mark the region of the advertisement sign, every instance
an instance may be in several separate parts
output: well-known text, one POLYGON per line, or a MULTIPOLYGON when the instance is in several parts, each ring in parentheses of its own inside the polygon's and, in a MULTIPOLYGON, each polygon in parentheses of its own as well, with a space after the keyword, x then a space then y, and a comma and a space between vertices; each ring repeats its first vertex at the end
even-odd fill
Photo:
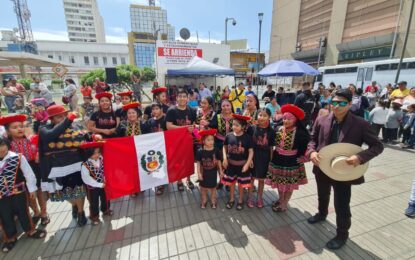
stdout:
POLYGON ((192 42, 167 41, 157 41, 157 59, 158 63, 162 66, 169 65, 185 65, 195 56, 199 56, 197 57, 203 58, 203 52, 202 47, 200 47, 198 43, 192 42))

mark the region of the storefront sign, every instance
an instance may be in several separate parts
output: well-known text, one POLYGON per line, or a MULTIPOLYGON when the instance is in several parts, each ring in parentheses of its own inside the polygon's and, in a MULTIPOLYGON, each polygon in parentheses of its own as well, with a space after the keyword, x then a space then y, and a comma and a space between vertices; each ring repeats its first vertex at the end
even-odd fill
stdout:
POLYGON ((355 60, 366 59, 371 58, 384 57, 388 57, 390 54, 391 50, 391 46, 387 46, 385 47, 380 47, 368 49, 352 51, 348 51, 340 52, 339 54, 338 61, 355 60))
POLYGON ((163 41, 157 41, 157 53, 158 63, 162 65, 173 65, 175 64, 180 65, 184 65, 188 63, 194 56, 203 57, 203 52, 201 47, 199 47, 198 43, 175 42, 163 41))

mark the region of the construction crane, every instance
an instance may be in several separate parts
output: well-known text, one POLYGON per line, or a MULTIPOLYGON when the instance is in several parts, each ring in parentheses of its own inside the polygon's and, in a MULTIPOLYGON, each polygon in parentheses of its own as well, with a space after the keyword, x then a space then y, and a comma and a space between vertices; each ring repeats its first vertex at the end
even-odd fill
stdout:
POLYGON ((18 27, 19 39, 21 46, 24 51, 32 53, 37 54, 37 47, 34 41, 30 20, 31 14, 27 4, 27 0, 11 0, 14 4, 14 9, 18 22, 18 27))

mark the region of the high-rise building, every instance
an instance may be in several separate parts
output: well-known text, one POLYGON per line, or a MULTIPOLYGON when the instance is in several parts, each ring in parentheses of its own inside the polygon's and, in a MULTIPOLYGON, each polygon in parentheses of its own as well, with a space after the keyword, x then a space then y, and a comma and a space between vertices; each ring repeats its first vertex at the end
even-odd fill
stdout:
POLYGON ((67 26, 68 36, 70 41, 83 42, 92 42, 105 43, 105 33, 103 19, 99 12, 97 0, 63 0, 64 7, 67 26))
MULTIPOLYGON (((409 16, 410 7, 412 0, 344 0, 340 1, 334 0, 300 0, 296 1, 288 0, 274 0, 271 37, 270 44, 270 62, 282 59, 293 59, 301 60, 314 65, 334 65, 344 63, 352 63, 399 57, 401 53, 409 16)), ((415 19, 413 19, 405 56, 410 57, 415 57, 415 19)))
POLYGON ((131 31, 128 35, 128 41, 130 52, 130 62, 139 67, 155 67, 155 62, 156 40, 175 40, 175 28, 167 23, 167 11, 158 6, 154 6, 154 2, 150 1, 150 6, 130 4, 131 31))

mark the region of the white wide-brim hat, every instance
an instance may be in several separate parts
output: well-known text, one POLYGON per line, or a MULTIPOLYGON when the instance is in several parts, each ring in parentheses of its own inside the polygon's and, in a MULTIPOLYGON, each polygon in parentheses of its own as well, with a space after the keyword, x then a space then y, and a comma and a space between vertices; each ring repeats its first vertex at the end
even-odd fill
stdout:
POLYGON ((336 143, 323 147, 319 152, 320 158, 319 168, 329 177, 334 180, 339 181, 350 181, 355 180, 361 177, 367 171, 369 164, 367 163, 360 165, 356 166, 350 165, 346 163, 346 159, 353 155, 355 155, 364 150, 359 146, 348 143, 336 143))

